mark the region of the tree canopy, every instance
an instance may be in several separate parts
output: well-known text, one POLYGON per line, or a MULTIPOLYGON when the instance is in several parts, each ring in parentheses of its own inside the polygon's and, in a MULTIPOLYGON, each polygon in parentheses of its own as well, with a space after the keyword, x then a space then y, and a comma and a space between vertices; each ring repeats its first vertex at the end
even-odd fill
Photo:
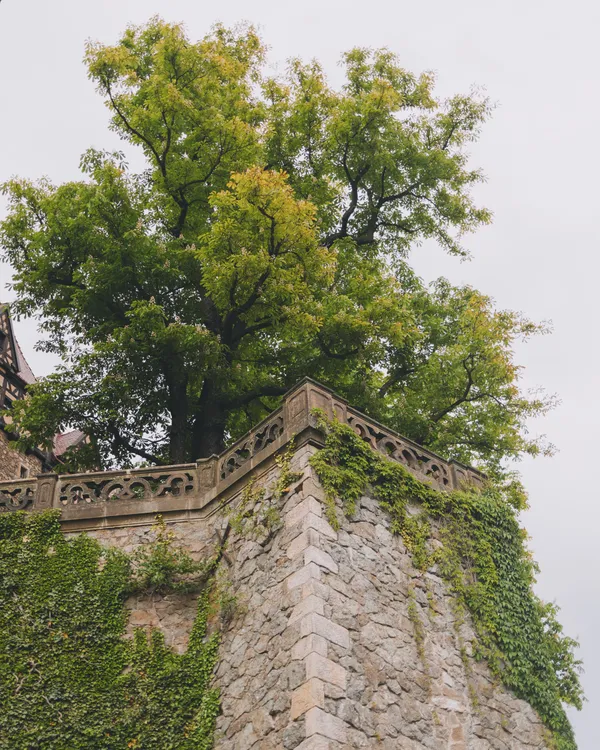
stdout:
POLYGON ((491 111, 490 102, 476 93, 441 100, 435 96, 432 74, 413 75, 387 50, 353 49, 344 56, 345 82, 334 89, 318 62, 291 61, 282 77, 266 75, 264 44, 252 27, 218 28, 195 44, 181 27, 153 18, 144 26, 128 28, 115 46, 87 44, 87 68, 110 112, 112 128, 129 148, 142 149, 146 169, 134 174, 122 154, 90 150, 81 158, 82 180, 59 185, 15 179, 2 186, 10 209, 0 228, 3 254, 15 270, 13 313, 39 316, 45 337, 41 346, 62 356, 62 366, 30 389, 29 399, 12 406, 22 442, 48 445, 56 430, 77 426, 91 437, 90 445, 73 456, 80 467, 147 461, 174 464, 218 452, 277 405, 277 399, 305 374, 314 377, 404 434, 447 455, 497 471, 505 459, 539 452, 544 446, 527 434, 527 419, 546 411, 552 400, 522 392, 513 351, 515 341, 544 330, 518 314, 494 309, 493 301, 471 287, 454 287, 443 279, 428 287, 410 267, 410 252, 431 238, 453 255, 466 256, 460 237, 490 221, 490 211, 475 204, 471 190, 484 176, 469 165, 467 149, 491 111))

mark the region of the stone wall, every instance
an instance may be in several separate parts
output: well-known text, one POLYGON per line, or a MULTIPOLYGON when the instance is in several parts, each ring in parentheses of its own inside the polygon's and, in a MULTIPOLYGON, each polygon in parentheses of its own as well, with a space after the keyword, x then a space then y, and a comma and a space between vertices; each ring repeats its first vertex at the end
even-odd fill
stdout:
POLYGON ((42 463, 39 458, 31 454, 24 454, 13 449, 12 445, 15 445, 8 438, 5 432, 0 427, 0 481, 8 481, 21 478, 22 474, 21 469, 23 468, 28 471, 28 475, 33 477, 42 472, 42 463))
MULTIPOLYGON (((168 595, 138 596, 131 597, 125 604, 130 611, 128 629, 128 636, 132 635, 134 628, 143 627, 149 632, 156 627, 164 633, 166 643, 179 653, 185 650, 196 614, 198 595, 173 593, 168 595)), ((173 531, 176 543, 188 550, 193 558, 197 560, 205 559, 213 554, 218 542, 213 523, 206 518, 198 517, 185 521, 178 521, 169 525, 169 529, 173 531)), ((129 554, 133 553, 139 546, 149 543, 153 538, 154 533, 151 522, 143 525, 100 529, 86 532, 105 546, 115 547, 129 554)))
MULTIPOLYGON (((340 750, 344 748, 374 748, 408 750, 499 750, 546 748, 543 729, 533 709, 495 683, 486 666, 468 657, 473 635, 468 623, 457 623, 452 598, 441 579, 431 572, 424 575, 415 570, 400 538, 390 535, 388 519, 372 498, 364 497, 353 520, 345 520, 337 533, 324 518, 323 493, 307 461, 315 448, 309 442, 295 452, 291 467, 302 475, 282 501, 281 528, 257 538, 232 538, 223 565, 237 599, 237 612, 224 634, 216 680, 221 689, 222 713, 218 721, 217 750, 340 750)), ((174 648, 183 649, 195 614, 193 597, 173 597, 130 600, 130 626, 160 627, 174 648)), ((211 555, 226 522, 220 500, 193 515, 173 521, 171 528, 195 557, 211 555)), ((129 551, 150 537, 150 525, 104 528, 89 532, 105 544, 113 544, 129 551)), ((259 483, 272 488, 278 471, 272 463, 260 470, 259 483)), ((242 487, 238 485, 227 499, 235 504, 242 487)))

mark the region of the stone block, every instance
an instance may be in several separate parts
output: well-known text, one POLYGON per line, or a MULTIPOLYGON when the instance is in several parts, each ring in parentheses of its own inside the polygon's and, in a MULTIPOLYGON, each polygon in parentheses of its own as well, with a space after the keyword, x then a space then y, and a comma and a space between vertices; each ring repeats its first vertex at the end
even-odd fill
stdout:
POLYGON ((345 722, 333 715, 326 712, 318 707, 315 707, 306 712, 306 733, 307 737, 314 735, 322 735, 327 738, 341 742, 345 742, 347 737, 347 728, 345 722))
POLYGON ((317 653, 312 652, 308 654, 305 661, 307 670, 306 675, 308 679, 313 678, 318 678, 323 681, 336 685, 345 690, 347 680, 346 669, 342 666, 327 658, 317 653))
POLYGON ((296 750, 337 750, 341 746, 336 742, 334 742, 325 737, 318 735, 314 735, 304 740, 301 744, 297 746, 296 750))
MULTIPOLYGON (((320 582, 319 580, 311 579, 303 584, 301 590, 301 595, 303 599, 311 595, 315 595, 321 598, 325 601, 329 601, 331 590, 329 586, 320 582)), ((310 564, 314 566, 314 563, 310 564)))
POLYGON ((286 514, 284 523, 287 528, 291 527, 300 522, 309 514, 312 514, 318 517, 322 516, 322 511, 321 504, 313 497, 310 496, 305 498, 286 514))
POLYGON ((318 679, 312 678, 292 692, 290 718, 294 720, 311 709, 317 707, 321 709, 325 709, 325 701, 323 683, 318 679))
POLYGON ((304 740, 300 745, 297 746, 296 750, 336 750, 340 747, 337 742, 333 742, 327 738, 319 735, 314 735, 304 740))
POLYGON ((308 583, 313 580, 318 581, 321 579, 321 568, 316 563, 312 562, 302 567, 287 578, 285 582, 288 590, 291 590, 297 587, 306 585, 308 583))
POLYGON ((320 615, 324 615, 324 600, 312 594, 306 598, 299 602, 293 609, 289 619, 289 624, 292 624, 294 621, 299 620, 308 614, 312 613, 316 613, 320 615))
POLYGON ((347 629, 316 613, 312 613, 305 616, 300 622, 300 633, 302 637, 312 634, 320 635, 328 641, 348 649, 350 645, 349 633, 347 629))
POLYGON ((311 545, 304 548, 304 561, 307 566, 310 562, 314 562, 318 565, 327 569, 334 573, 338 573, 338 565, 328 553, 312 545, 311 545))
POLYGON ((289 545, 286 553, 289 559, 293 559, 305 551, 310 545, 309 537, 307 532, 303 530, 289 545))
POLYGON ((325 502, 325 492, 316 475, 313 469, 311 467, 307 476, 303 483, 303 490, 306 496, 311 496, 321 502, 325 502))
POLYGON ((310 512, 305 514, 301 522, 304 529, 313 529, 329 539, 337 540, 338 534, 332 527, 327 520, 319 515, 310 512))
MULTIPOLYGON (((287 545, 287 556, 291 559, 293 559, 300 555, 307 547, 318 545, 320 542, 320 536, 315 530, 311 529, 301 530, 301 525, 297 525, 292 529, 298 532, 297 535, 292 534, 293 540, 287 545)), ((290 534, 292 530, 288 530, 286 533, 290 534)))
POLYGON ((442 695, 432 697, 432 703, 437 707, 444 710, 462 713, 466 711, 467 707, 463 701, 454 699, 442 695))
POLYGON ((452 741, 457 742, 464 742, 464 732, 463 727, 459 725, 452 729, 451 737, 452 741))
POLYGON ((327 656, 327 641, 321 636, 314 634, 310 634, 297 642, 292 648, 292 659, 303 659, 310 654, 314 652, 323 656, 327 656))

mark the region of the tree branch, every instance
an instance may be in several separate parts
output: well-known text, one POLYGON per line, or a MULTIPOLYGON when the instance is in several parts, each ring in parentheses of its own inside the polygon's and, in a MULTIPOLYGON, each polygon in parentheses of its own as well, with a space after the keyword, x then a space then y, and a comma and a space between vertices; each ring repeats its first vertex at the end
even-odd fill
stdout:
POLYGON ((124 448, 128 452, 150 461, 158 465, 165 465, 165 462, 161 459, 154 455, 149 453, 141 448, 134 447, 126 438, 124 438, 114 424, 108 424, 108 430, 113 437, 111 443, 113 450, 120 448, 124 448))
POLYGON ((345 173, 350 185, 351 190, 350 195, 350 204, 342 216, 339 230, 327 236, 324 241, 325 247, 330 247, 336 240, 344 238, 348 236, 348 224, 358 205, 358 187, 361 179, 370 170, 370 164, 365 165, 357 174, 353 179, 347 164, 347 160, 349 144, 346 142, 342 163, 345 173))
POLYGON ((390 202, 395 201, 412 194, 412 192, 420 183, 417 181, 409 186, 404 190, 394 194, 380 198, 378 202, 378 208, 390 202))
POLYGON ((473 371, 475 366, 473 354, 470 354, 461 362, 467 374, 467 382, 463 394, 454 402, 447 407, 438 412, 431 417, 431 419, 435 424, 445 416, 463 403, 469 401, 469 394, 473 385, 473 371))
POLYGON ((234 408, 238 408, 247 404, 256 399, 264 397, 273 397, 285 395, 289 387, 284 386, 264 386, 239 396, 233 397, 223 402, 225 408, 231 409, 234 408))
POLYGON ((323 340, 319 332, 316 337, 320 347, 325 355, 333 359, 344 360, 356 354, 360 351, 359 347, 354 348, 354 349, 344 353, 336 353, 332 351, 329 347, 323 340))
POLYGON ((262 286, 270 274, 271 269, 267 268, 261 275, 255 284, 252 292, 246 301, 228 312, 223 323, 223 335, 224 343, 230 344, 233 343, 233 327, 237 319, 251 308, 257 300, 262 290, 262 286))
POLYGON ((272 320, 268 317, 249 326, 242 323, 241 325, 234 325, 231 340, 231 344, 236 344, 243 338, 248 335, 267 328, 272 324, 272 320))
POLYGON ((108 97, 114 110, 125 126, 130 132, 146 144, 153 154, 160 169, 162 174, 166 179, 166 171, 164 165, 158 152, 150 140, 139 131, 132 126, 126 117, 121 111, 117 105, 112 93, 109 83, 105 81, 105 86, 108 97))
POLYGON ((379 389, 378 394, 381 398, 385 397, 390 389, 395 385, 396 385, 404 378, 414 373, 416 368, 412 367, 397 371, 388 378, 379 389))

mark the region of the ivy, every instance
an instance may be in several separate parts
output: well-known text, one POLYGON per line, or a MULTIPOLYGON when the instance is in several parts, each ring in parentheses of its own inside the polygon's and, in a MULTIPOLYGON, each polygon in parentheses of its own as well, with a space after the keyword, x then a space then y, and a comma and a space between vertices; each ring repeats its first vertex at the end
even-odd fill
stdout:
POLYGON ((300 478, 301 474, 291 469, 291 463, 295 450, 295 445, 293 437, 286 450, 275 457, 275 463, 278 469, 278 475, 276 481, 269 487, 259 484, 257 476, 250 478, 246 483, 241 495, 240 501, 233 507, 224 501, 220 507, 228 519, 228 527, 238 535, 254 539, 261 539, 263 546, 281 525, 280 505, 282 500, 290 490, 291 485, 300 478))
POLYGON ((431 679, 429 673, 429 665, 427 660, 424 646, 425 642, 425 629, 419 614, 419 608, 417 604, 414 590, 411 586, 408 591, 408 616, 413 626, 417 648, 417 652, 427 678, 429 692, 431 689, 431 679))
POLYGON ((131 559, 132 565, 132 574, 129 587, 129 593, 163 594, 170 592, 179 592, 183 593, 201 589, 215 571, 220 559, 220 551, 211 559, 195 561, 186 549, 175 545, 175 537, 173 531, 168 529, 162 516, 158 514, 153 528, 154 538, 151 544, 140 545, 134 552, 131 559))
POLYGON ((193 750, 207 750, 211 747, 220 698, 211 683, 219 646, 219 632, 209 633, 208 623, 215 597, 213 578, 205 576, 209 563, 197 571, 186 554, 174 551, 167 531, 159 525, 155 540, 142 555, 133 561, 122 552, 105 548, 85 534, 67 540, 60 531, 59 513, 52 511, 39 514, 11 513, 0 517, 0 750, 193 750), (123 639, 128 615, 123 603, 132 590, 165 591, 182 576, 187 582, 195 574, 205 577, 187 652, 178 655, 166 646, 161 633, 155 630, 149 638, 139 629, 132 640, 123 639))
POLYGON ((487 660, 493 674, 519 697, 529 702, 538 713, 548 730, 552 747, 558 750, 576 750, 574 735, 563 706, 564 702, 580 709, 584 699, 579 677, 581 666, 574 654, 577 642, 565 636, 557 619, 557 606, 543 603, 532 591, 537 569, 525 544, 526 535, 517 522, 520 503, 516 503, 513 490, 491 482, 481 491, 467 488, 450 493, 439 491, 419 481, 401 465, 377 453, 347 425, 326 420, 322 413, 316 413, 319 425, 326 435, 325 447, 312 456, 311 461, 325 490, 329 517, 334 526, 339 526, 335 502, 341 498, 345 515, 352 516, 360 498, 369 488, 390 516, 392 531, 400 535, 412 555, 415 566, 423 571, 434 566, 455 592, 458 617, 462 609, 469 612, 477 634, 476 655, 487 660), (434 534, 439 540, 435 547, 430 542, 434 534))

